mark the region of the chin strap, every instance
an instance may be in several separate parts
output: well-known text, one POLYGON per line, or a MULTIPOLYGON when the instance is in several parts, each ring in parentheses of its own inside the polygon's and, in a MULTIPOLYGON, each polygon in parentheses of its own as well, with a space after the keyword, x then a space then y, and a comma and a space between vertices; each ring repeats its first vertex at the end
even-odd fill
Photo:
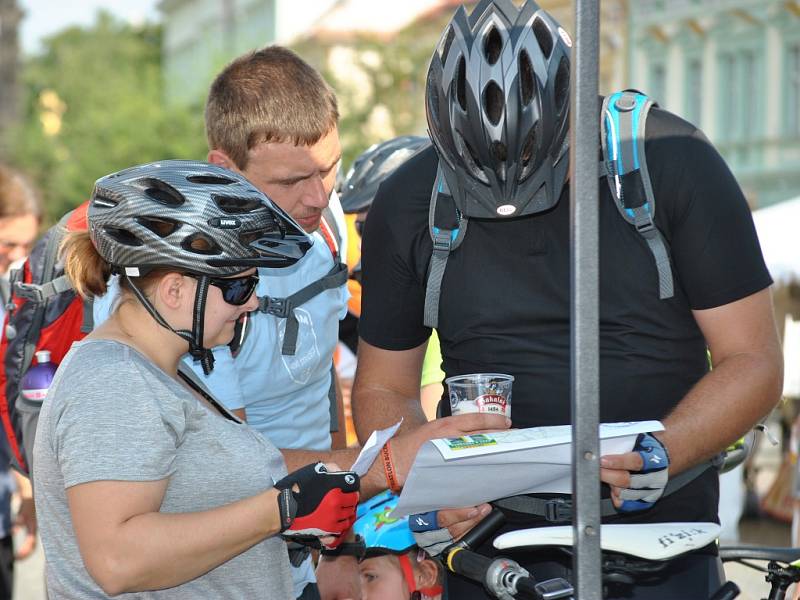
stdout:
POLYGON ((193 312, 193 323, 192 330, 176 330, 160 315, 143 293, 133 282, 130 276, 123 269, 122 273, 135 296, 157 323, 174 333, 189 343, 189 353, 195 361, 200 361, 206 375, 210 374, 213 369, 214 359, 212 351, 203 347, 204 318, 207 295, 209 287, 209 280, 207 276, 198 277, 193 312))
POLYGON ((203 347, 204 319, 206 302, 210 283, 208 277, 203 276, 196 279, 197 283, 193 313, 193 318, 192 339, 190 342, 189 352, 195 361, 200 361, 205 375, 209 375, 212 372, 214 363, 214 357, 211 350, 203 347))

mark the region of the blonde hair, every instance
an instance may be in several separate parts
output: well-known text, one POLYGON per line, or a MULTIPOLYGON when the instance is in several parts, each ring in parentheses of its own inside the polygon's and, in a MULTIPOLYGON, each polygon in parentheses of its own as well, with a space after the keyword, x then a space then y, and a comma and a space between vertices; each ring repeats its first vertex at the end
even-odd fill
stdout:
POLYGON ((42 218, 42 205, 38 194, 26 178, 20 173, 0 163, 0 219, 33 215, 40 223, 42 218))
POLYGON ((90 238, 88 231, 74 231, 66 234, 60 246, 59 252, 64 262, 64 271, 72 283, 74 289, 81 297, 100 296, 105 294, 107 290, 107 282, 111 274, 111 266, 97 251, 90 238))
POLYGON ((298 146, 308 146, 316 143, 336 126, 339 117, 337 101, 334 92, 318 72, 289 49, 274 45, 241 56, 228 65, 216 78, 210 88, 205 111, 206 134, 209 148, 223 151, 242 171, 247 166, 249 150, 263 142, 290 142, 298 146))
MULTIPOLYGON (((64 264, 64 272, 70 280, 76 292, 83 298, 104 295, 108 290, 108 281, 112 273, 112 266, 98 252, 90 238, 88 231, 74 231, 66 234, 60 245, 59 254, 64 264)), ((176 271, 176 269, 162 268, 155 268, 145 275, 135 278, 137 287, 141 290, 148 290, 153 284, 167 273, 176 271)), ((123 277, 120 281, 120 288, 123 292, 129 290, 128 278, 123 277)), ((115 308, 121 303, 118 299, 113 308, 115 308)))

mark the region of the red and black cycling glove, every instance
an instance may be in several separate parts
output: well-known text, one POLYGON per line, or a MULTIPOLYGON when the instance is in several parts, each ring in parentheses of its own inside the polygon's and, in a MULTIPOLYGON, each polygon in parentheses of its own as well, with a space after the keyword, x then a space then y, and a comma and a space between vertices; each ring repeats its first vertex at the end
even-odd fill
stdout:
POLYGON ((278 499, 281 521, 281 533, 286 539, 317 548, 321 546, 320 537, 335 536, 334 542, 324 545, 328 548, 335 548, 343 541, 345 533, 350 529, 355 520, 359 494, 360 479, 356 473, 349 471, 329 472, 323 463, 309 464, 286 476, 274 485, 280 492, 278 499), (295 484, 299 491, 292 491, 295 484))

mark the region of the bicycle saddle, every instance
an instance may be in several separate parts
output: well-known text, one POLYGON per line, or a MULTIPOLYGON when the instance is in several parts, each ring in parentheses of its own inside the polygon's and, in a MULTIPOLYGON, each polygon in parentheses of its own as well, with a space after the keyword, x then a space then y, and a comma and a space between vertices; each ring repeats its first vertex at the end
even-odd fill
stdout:
MULTIPOLYGON (((676 522, 674 523, 639 524, 614 524, 602 525, 601 534, 601 547, 603 551, 625 554, 648 560, 660 561, 669 559, 684 553, 702 548, 717 539, 721 528, 717 523, 703 522, 676 522)), ((502 550, 534 546, 564 546, 571 547, 573 543, 573 527, 569 525, 526 529, 509 532, 499 536, 493 542, 495 548, 502 550)))

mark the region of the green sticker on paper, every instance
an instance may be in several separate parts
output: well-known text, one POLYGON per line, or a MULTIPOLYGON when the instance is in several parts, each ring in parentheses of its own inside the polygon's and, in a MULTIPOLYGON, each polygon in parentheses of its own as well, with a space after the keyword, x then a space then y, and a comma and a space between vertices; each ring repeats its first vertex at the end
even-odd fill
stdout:
POLYGON ((496 445, 497 441, 492 437, 485 434, 474 434, 476 435, 463 436, 455 438, 448 438, 446 441, 450 449, 455 451, 487 446, 496 445))

